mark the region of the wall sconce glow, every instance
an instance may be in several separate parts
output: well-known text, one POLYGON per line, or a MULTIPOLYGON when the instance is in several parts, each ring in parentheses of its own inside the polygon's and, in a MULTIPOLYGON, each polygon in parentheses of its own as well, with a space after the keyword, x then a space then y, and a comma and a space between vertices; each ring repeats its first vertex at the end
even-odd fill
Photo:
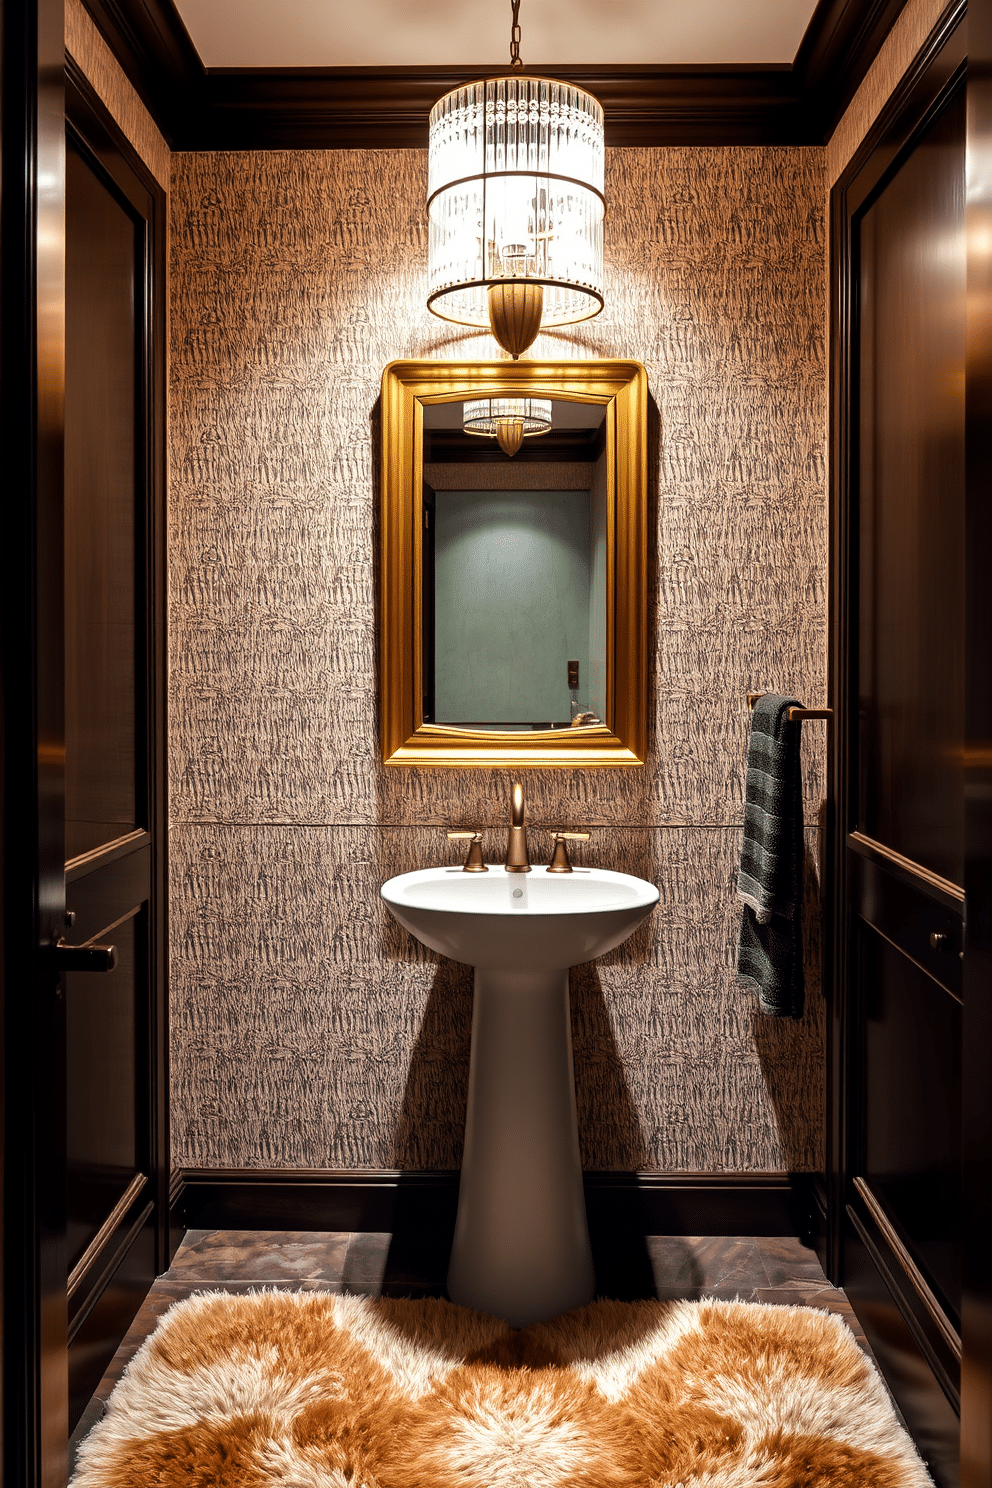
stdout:
POLYGON ((473 83, 443 96, 431 111, 429 150, 429 308, 440 317, 460 324, 488 329, 515 359, 532 343, 540 328, 574 323, 595 316, 603 307, 604 128, 602 107, 589 93, 556 80, 511 75, 473 83))
POLYGON ((524 438, 544 434, 552 427, 552 405, 550 400, 526 398, 485 398, 467 401, 463 404, 463 428, 465 433, 494 437, 508 456, 516 455, 524 438))

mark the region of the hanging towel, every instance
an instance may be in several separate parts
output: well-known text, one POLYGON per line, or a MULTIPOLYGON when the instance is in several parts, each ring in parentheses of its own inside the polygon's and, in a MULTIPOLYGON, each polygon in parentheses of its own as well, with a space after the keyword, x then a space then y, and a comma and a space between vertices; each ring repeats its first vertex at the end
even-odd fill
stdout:
POLYGON ((753 708, 746 783, 744 833, 737 889, 743 904, 737 963, 738 979, 758 992, 761 1009, 769 1015, 802 1017, 804 999, 802 916, 804 854, 800 749, 802 723, 788 721, 788 707, 802 705, 796 698, 766 693, 753 708))

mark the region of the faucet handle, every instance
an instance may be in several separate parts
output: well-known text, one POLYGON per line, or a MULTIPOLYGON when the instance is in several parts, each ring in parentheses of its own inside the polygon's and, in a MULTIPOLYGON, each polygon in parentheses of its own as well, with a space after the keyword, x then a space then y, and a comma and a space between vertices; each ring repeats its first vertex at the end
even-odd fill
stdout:
POLYGON ((569 873, 573 871, 568 855, 566 841, 588 841, 592 833, 585 831, 570 831, 554 830, 551 834, 555 843, 554 854, 547 870, 550 873, 569 873))
POLYGON ((482 832, 474 830, 451 830, 446 833, 448 839, 454 841, 471 841, 468 856, 463 866, 463 872, 487 872, 488 868, 483 859, 481 846, 482 842, 482 832))

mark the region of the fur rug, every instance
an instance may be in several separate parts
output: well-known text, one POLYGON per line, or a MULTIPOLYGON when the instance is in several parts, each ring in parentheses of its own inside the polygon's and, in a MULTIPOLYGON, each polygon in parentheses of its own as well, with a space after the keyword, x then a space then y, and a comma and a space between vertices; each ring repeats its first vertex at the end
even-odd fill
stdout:
POLYGON ((892 1410, 882 1383, 840 1318, 814 1309, 717 1301, 620 1303, 605 1301, 523 1331, 448 1303, 270 1291, 243 1296, 203 1292, 175 1305, 136 1355, 81 1452, 73 1488, 692 1488, 929 1488, 930 1478, 892 1410))

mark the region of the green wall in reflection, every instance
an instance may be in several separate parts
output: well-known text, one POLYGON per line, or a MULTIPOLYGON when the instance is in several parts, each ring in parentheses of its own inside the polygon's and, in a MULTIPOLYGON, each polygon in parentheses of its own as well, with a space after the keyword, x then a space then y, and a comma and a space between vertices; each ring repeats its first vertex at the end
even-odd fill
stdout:
POLYGON ((590 490, 494 491, 436 491, 435 540, 435 715, 437 722, 502 724, 567 723, 571 714, 566 662, 577 659, 580 665, 579 703, 602 715, 603 699, 591 696, 592 679, 603 679, 605 656, 594 654, 590 673, 590 635, 595 653, 605 650, 605 574, 604 515, 590 490))

